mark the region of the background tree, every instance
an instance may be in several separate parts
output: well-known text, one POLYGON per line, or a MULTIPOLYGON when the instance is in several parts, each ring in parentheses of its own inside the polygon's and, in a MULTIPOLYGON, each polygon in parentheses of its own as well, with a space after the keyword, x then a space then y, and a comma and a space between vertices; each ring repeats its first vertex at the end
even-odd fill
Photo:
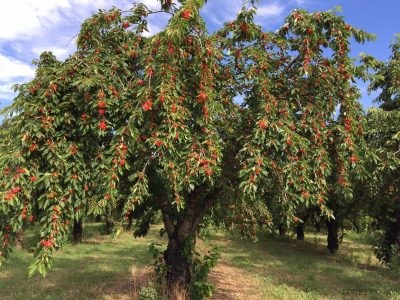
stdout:
POLYGON ((245 104, 251 112, 253 130, 244 134, 242 181, 241 186, 250 199, 256 199, 264 193, 264 187, 275 197, 273 203, 281 203, 288 220, 300 220, 295 214, 302 206, 308 207, 316 204, 332 221, 336 215, 331 204, 335 202, 330 191, 351 198, 351 187, 349 183, 349 174, 362 154, 357 146, 364 141, 358 137, 362 131, 362 111, 358 101, 359 93, 352 81, 358 75, 349 56, 349 38, 353 37, 359 42, 373 37, 355 29, 331 12, 317 13, 310 14, 301 10, 292 12, 277 35, 270 34, 264 35, 261 42, 251 47, 246 43, 236 52, 245 66, 244 84, 245 104), (334 115, 338 105, 340 105, 340 116, 337 120, 334 115), (332 51, 333 55, 327 55, 326 47, 332 51), (275 49, 272 53, 263 49, 275 49))
POLYGON ((377 219, 378 225, 384 231, 384 235, 377 246, 376 250, 378 258, 387 263, 389 263, 399 255, 400 233, 399 178, 400 130, 399 126, 400 106, 400 37, 396 35, 396 40, 391 46, 392 53, 388 61, 384 63, 377 60, 370 56, 365 55, 362 60, 367 68, 372 68, 374 72, 370 78, 371 82, 369 87, 370 91, 380 91, 375 101, 381 104, 380 109, 373 109, 369 110, 367 118, 368 121, 367 126, 366 138, 371 149, 373 155, 370 160, 369 168, 371 175, 371 180, 363 188, 369 192, 362 195, 371 203, 371 215, 377 219))

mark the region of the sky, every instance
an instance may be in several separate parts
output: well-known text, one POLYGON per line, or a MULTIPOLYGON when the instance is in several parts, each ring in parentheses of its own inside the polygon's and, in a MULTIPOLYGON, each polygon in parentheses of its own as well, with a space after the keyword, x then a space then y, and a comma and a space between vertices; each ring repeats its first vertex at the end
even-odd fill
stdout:
MULTIPOLYGON (((13 84, 28 82, 33 78, 35 69, 31 62, 38 57, 42 51, 52 51, 61 61, 75 51, 75 40, 82 22, 100 9, 107 9, 113 6, 128 10, 133 0, 0 0, 0 108, 11 104, 15 95, 11 88, 13 84)), ((256 21, 266 30, 275 30, 284 24, 284 20, 291 10, 301 8, 311 11, 331 10, 336 6, 342 7, 342 14, 347 23, 377 35, 377 39, 373 42, 369 42, 361 46, 352 44, 352 56, 357 58, 360 52, 368 53, 382 60, 387 60, 390 55, 389 45, 394 41, 394 35, 400 32, 400 23, 398 15, 400 8, 400 0, 260 0, 258 6, 258 14, 256 21)), ((233 19, 242 6, 242 0, 208 0, 201 13, 205 19, 208 27, 211 32, 220 26, 225 22, 233 19)), ((154 15, 150 20, 149 35, 156 33, 164 27, 167 22, 167 16, 154 15)), ((362 93, 361 101, 365 109, 374 105, 372 101, 375 95, 368 95, 366 83, 358 83, 362 93)), ((158 0, 138 0, 153 9, 159 8, 158 0)))

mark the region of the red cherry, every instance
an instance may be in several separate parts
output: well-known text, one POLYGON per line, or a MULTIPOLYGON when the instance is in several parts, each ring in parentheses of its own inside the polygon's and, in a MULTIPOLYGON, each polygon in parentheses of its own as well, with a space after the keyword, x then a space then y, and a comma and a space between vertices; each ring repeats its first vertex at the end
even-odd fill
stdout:
POLYGON ((187 20, 191 18, 191 11, 189 9, 185 9, 182 13, 181 15, 183 19, 187 20))
POLYGON ((208 168, 204 168, 204 171, 207 176, 211 176, 213 173, 212 169, 211 169, 207 167, 208 168))
POLYGON ((33 143, 32 143, 29 148, 29 151, 32 152, 36 150, 37 150, 37 144, 33 143))
POLYGON ((208 95, 203 91, 197 96, 199 97, 197 97, 199 102, 204 102, 208 99, 208 95))
POLYGON ((106 102, 101 100, 101 101, 98 102, 98 108, 101 109, 105 109, 106 107, 106 102))
POLYGON ((248 26, 244 21, 242 24, 241 22, 240 29, 243 33, 247 33, 248 31, 248 26))
POLYGON ((265 121, 266 120, 260 120, 258 123, 258 127, 262 129, 266 129, 268 127, 265 121))
POLYGON ((125 30, 127 28, 130 27, 130 23, 128 21, 124 21, 122 25, 125 30))
POLYGON ((351 163, 354 163, 358 161, 358 157, 354 155, 349 158, 351 159, 349 159, 351 163))
POLYGON ((101 120, 99 124, 99 129, 102 131, 106 131, 107 127, 106 122, 103 120, 101 120))
POLYGON ((143 110, 146 111, 151 110, 152 108, 152 102, 151 100, 147 100, 142 106, 143 110))
POLYGON ((310 197, 308 196, 310 196, 308 191, 303 191, 302 193, 302 197, 306 199, 310 197))

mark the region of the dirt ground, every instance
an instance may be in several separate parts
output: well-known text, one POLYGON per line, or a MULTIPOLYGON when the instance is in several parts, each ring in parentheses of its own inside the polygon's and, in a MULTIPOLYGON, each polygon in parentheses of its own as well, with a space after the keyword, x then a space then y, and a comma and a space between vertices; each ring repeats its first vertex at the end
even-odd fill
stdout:
POLYGON ((216 288, 216 291, 211 299, 219 300, 236 299, 257 300, 262 299, 260 292, 258 288, 258 283, 251 279, 249 275, 242 270, 228 265, 223 263, 219 263, 211 272, 209 276, 209 280, 213 283, 216 288))

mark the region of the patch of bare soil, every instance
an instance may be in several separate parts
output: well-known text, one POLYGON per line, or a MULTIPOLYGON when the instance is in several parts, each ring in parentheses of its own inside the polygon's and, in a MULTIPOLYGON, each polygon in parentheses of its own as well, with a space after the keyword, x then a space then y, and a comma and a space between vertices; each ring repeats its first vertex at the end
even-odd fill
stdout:
MULTIPOLYGON (((216 287, 216 291, 211 299, 216 300, 240 300, 244 299, 249 300, 262 300, 259 289, 259 282, 253 278, 245 271, 239 269, 221 262, 213 269, 209 275, 209 280, 216 287)), ((108 285, 109 289, 103 294, 103 299, 116 299, 120 300, 137 299, 139 298, 139 293, 142 288, 149 285, 154 279, 154 270, 150 267, 139 268, 132 267, 130 280, 122 280, 119 282, 114 282, 108 285)), ((185 299, 185 297, 180 297, 178 298, 185 299)))
POLYGON ((244 299, 249 300, 261 300, 262 298, 259 289, 259 283, 252 278, 244 271, 226 264, 220 263, 213 269, 209 275, 209 279, 211 283, 213 283, 216 288, 216 290, 212 298, 212 299, 217 300, 240 300, 244 299))
POLYGON ((108 285, 110 289, 106 291, 105 296, 104 294, 103 299, 116 299, 121 300, 138 299, 140 290, 144 287, 149 285, 154 279, 154 272, 153 268, 149 266, 150 267, 143 267, 139 269, 135 267, 131 267, 131 277, 127 280, 122 280, 118 282, 114 282, 108 285))

